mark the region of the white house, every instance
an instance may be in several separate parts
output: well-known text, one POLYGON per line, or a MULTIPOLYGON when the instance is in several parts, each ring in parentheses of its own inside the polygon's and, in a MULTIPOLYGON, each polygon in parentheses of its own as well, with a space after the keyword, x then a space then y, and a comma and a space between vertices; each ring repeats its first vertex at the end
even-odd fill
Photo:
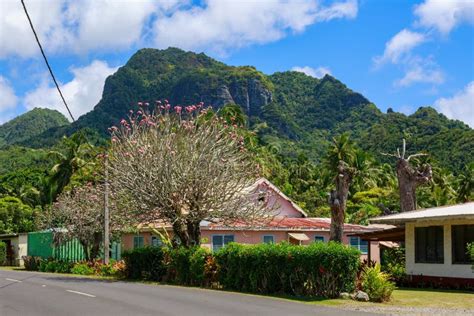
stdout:
POLYGON ((414 279, 419 279, 420 281, 474 285, 474 272, 472 268, 472 263, 467 252, 467 244, 474 242, 474 202, 463 204, 431 208, 379 217, 371 219, 371 223, 396 225, 397 228, 382 233, 377 237, 372 234, 372 240, 383 240, 383 234, 397 240, 396 235, 404 239, 406 252, 406 272, 414 279))

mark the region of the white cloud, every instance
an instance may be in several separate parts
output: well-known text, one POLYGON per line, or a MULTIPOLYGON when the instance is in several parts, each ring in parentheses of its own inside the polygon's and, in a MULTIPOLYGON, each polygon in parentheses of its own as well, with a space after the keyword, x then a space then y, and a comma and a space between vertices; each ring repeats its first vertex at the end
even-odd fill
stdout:
MULTIPOLYGON (((27 8, 39 38, 46 52, 73 52, 78 53, 90 50, 126 48, 141 40, 147 20, 158 12, 165 12, 176 4, 180 0, 166 0, 162 1, 144 0, 137 0, 132 3, 124 1, 106 0, 49 0, 45 4, 45 1, 26 1, 27 8)), ((4 58, 10 55, 16 55, 22 57, 31 57, 39 55, 39 51, 20 1, 14 0, 1 0, 0 5, 0 10, 7 13, 0 21, 0 58, 4 58)))
POLYGON ((441 98, 435 101, 434 105, 436 109, 447 116, 448 118, 461 120, 468 124, 470 127, 474 128, 474 81, 472 81, 461 91, 460 91, 450 98, 441 98))
POLYGON ((316 14, 317 20, 322 21, 326 21, 337 18, 356 18, 358 11, 358 4, 356 0, 348 0, 350 1, 342 2, 335 3, 328 7, 323 8, 316 14))
MULTIPOLYGON (((326 21, 338 18, 354 18, 357 14, 357 2, 353 0, 339 1, 327 6, 319 6, 317 0, 297 1, 275 0, 245 1, 213 0, 203 0, 200 5, 195 5, 189 0, 137 0, 132 2, 112 0, 49 0, 46 5, 44 1, 32 0, 26 2, 31 18, 43 45, 48 53, 66 52, 82 53, 94 50, 111 50, 131 47, 137 44, 162 48, 170 46, 176 46, 186 49, 199 49, 224 53, 230 49, 278 40, 293 32, 302 32, 308 26, 319 21, 326 21)), ((1 0, 0 10, 7 13, 0 21, 0 59, 13 55, 25 57, 39 56, 39 51, 19 0, 1 0)))
MULTIPOLYGON (((2 0, 0 3, 0 10, 2 14, 0 21, 0 58, 10 55, 17 55, 23 57, 29 57, 39 53, 39 49, 36 43, 20 1, 12 0, 2 0)), ((44 40, 45 47, 49 47, 51 39, 55 38, 59 40, 62 36, 62 26, 60 17, 61 15, 61 1, 57 0, 51 0, 46 4, 42 1, 26 1, 29 11, 30 16, 34 23, 37 33, 41 40, 44 40)))
POLYGON ((219 53, 225 53, 229 50, 253 44, 260 44, 275 41, 284 37, 289 33, 302 32, 308 26, 318 21, 326 21, 337 18, 353 18, 357 13, 357 3, 353 1, 337 2, 327 7, 319 7, 317 1, 287 1, 281 0, 247 1, 206 0, 202 7, 183 8, 177 10, 171 14, 157 19, 154 25, 155 42, 158 47, 177 46, 185 49, 204 50, 209 50, 219 53))
POLYGON ((2 112, 9 109, 15 108, 17 104, 16 104, 18 99, 9 81, 4 77, 0 75, 0 112, 2 112))
MULTIPOLYGON (((81 115, 91 110, 97 103, 100 99, 102 95, 105 79, 111 74, 115 72, 118 68, 109 67, 107 63, 99 60, 94 60, 91 64, 81 68, 71 68, 71 73, 75 76, 72 80, 64 84, 59 84, 62 92, 76 120, 81 115)), ((25 95, 24 102, 26 108, 31 109, 37 107, 51 108, 59 111, 69 118, 69 115, 55 87, 44 82, 40 86, 25 95)))
POLYGON ((15 92, 10 83, 6 78, 0 75, 0 124, 4 123, 13 117, 14 115, 13 111, 17 105, 18 98, 15 93, 15 92))
POLYGON ((386 43, 384 52, 382 56, 379 56, 374 59, 376 65, 380 65, 386 62, 397 63, 401 60, 401 57, 405 56, 411 52, 411 50, 425 41, 426 41, 426 36, 421 33, 411 31, 407 29, 403 29, 393 37, 386 43))
POLYGON ((413 57, 406 61, 404 65, 405 69, 405 75, 400 79, 395 81, 395 86, 404 87, 410 86, 415 83, 427 83, 435 85, 439 85, 445 81, 445 77, 443 72, 435 62, 430 58, 413 57))
POLYGON ((324 75, 328 74, 330 75, 331 74, 331 70, 327 67, 322 66, 320 67, 314 68, 307 66, 302 67, 296 66, 290 70, 304 73, 309 76, 317 78, 321 78, 325 76, 324 75))
POLYGON ((447 34, 458 25, 464 22, 474 24, 474 1, 470 0, 426 0, 425 2, 415 7, 414 12, 418 19, 416 23, 417 25, 429 28, 434 28, 443 34, 447 34))

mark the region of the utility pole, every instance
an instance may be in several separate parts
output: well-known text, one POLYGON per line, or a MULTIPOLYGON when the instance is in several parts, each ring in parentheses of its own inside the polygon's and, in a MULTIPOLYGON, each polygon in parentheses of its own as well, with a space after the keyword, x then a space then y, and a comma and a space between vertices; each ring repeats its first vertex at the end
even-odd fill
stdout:
POLYGON ((108 157, 106 153, 105 158, 105 169, 104 200, 104 263, 107 264, 109 263, 110 259, 109 253, 110 249, 110 241, 109 222, 110 218, 109 213, 109 190, 108 167, 108 157))

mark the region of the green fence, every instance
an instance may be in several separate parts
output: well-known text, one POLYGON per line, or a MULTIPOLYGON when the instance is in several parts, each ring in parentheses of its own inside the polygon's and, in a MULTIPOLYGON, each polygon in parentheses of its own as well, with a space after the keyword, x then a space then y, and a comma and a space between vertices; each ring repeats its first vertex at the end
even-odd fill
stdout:
MULTIPOLYGON (((52 258, 73 262, 78 261, 85 260, 83 248, 78 240, 71 240, 59 246, 55 246, 53 243, 53 233, 50 231, 44 231, 40 232, 32 232, 28 233, 27 248, 27 255, 30 256, 40 257, 45 259, 52 258)), ((111 245, 111 258, 117 260, 121 259, 121 250, 120 243, 114 241, 111 245)), ((103 257, 103 251, 101 251, 101 257, 103 257)))
POLYGON ((51 258, 68 261, 79 261, 85 259, 82 245, 80 244, 78 240, 72 240, 65 243, 59 246, 55 246, 53 243, 53 233, 49 231, 45 231, 41 232, 34 232, 28 233, 27 254, 29 256, 34 256, 44 258, 44 259, 51 258))

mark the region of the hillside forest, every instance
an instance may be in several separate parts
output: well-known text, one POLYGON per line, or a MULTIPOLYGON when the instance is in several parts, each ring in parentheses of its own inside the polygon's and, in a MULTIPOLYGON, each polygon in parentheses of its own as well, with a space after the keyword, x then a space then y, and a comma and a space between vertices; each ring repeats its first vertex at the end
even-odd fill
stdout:
POLYGON ((408 154, 425 153, 410 161, 413 167, 432 166, 432 180, 416 189, 416 203, 418 208, 455 204, 474 200, 474 131, 461 122, 450 120, 429 107, 422 108, 409 116, 389 110, 384 114, 372 103, 331 76, 318 79, 294 72, 278 73, 268 76, 250 66, 242 67, 227 66, 204 55, 170 48, 166 50, 139 50, 129 62, 106 80, 102 99, 93 110, 71 124, 59 112, 43 109, 32 110, 0 126, 0 233, 27 232, 38 228, 38 220, 63 191, 67 191, 79 184, 100 179, 103 167, 99 156, 107 151, 110 139, 106 129, 126 117, 129 110, 136 110, 137 101, 146 100, 152 102, 168 98, 173 105, 187 105, 202 101, 213 108, 213 113, 238 126, 245 139, 245 145, 259 165, 261 175, 267 178, 289 196, 311 216, 330 217, 329 193, 334 187, 334 178, 337 172, 337 163, 341 160, 354 170, 354 176, 350 187, 346 213, 346 222, 367 224, 369 218, 401 211, 394 158, 390 156, 402 145, 402 139, 406 139, 408 154))

